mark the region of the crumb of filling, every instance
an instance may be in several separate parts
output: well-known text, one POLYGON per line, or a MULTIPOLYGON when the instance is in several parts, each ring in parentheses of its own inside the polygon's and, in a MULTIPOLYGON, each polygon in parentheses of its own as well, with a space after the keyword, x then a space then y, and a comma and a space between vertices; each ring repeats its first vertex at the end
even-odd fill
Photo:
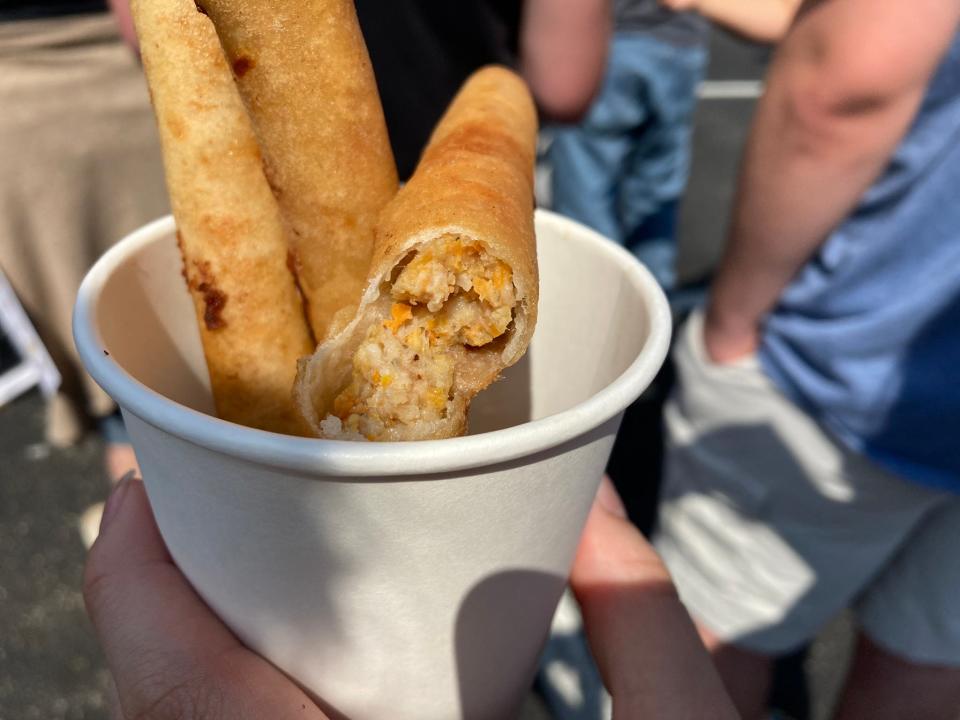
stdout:
POLYGON ((481 348, 504 334, 512 322, 516 296, 511 269, 505 263, 490 256, 480 244, 462 240, 459 236, 444 236, 422 247, 395 279, 390 290, 390 316, 372 324, 353 357, 351 381, 333 402, 332 413, 324 422, 324 430, 378 440, 395 430, 425 422, 444 420, 453 392, 455 376, 455 352, 464 347, 481 348))

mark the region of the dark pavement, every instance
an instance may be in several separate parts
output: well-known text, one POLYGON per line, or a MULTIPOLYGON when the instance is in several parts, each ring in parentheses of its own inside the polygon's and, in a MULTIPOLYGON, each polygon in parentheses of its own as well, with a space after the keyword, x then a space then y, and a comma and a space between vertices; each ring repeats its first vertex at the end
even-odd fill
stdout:
MULTIPOLYGON (((104 496, 107 486, 102 466, 102 444, 92 435, 74 449, 56 450, 43 444, 43 412, 41 398, 34 392, 0 409, 0 720, 107 720, 105 695, 108 679, 84 612, 79 588, 84 553, 77 528, 80 513, 104 496)), ((752 98, 705 99, 698 110, 693 174, 681 221, 681 275, 687 279, 700 279, 714 263, 721 244, 738 158, 754 103, 752 98)), ((804 662, 810 680, 812 720, 825 720, 842 677, 850 639, 849 621, 841 619, 816 643, 804 662)), ((766 51, 716 35, 711 81, 758 80, 767 59, 766 51)), ((782 693, 796 718, 804 716, 799 672, 787 667, 782 693)), ((550 717, 533 695, 523 713, 523 720, 545 720, 550 717)), ((739 93, 735 86, 714 86, 712 93, 739 93)), ((640 418, 640 430, 650 421, 640 418)))
POLYGON ((84 551, 77 528, 78 517, 89 505, 101 499, 107 488, 102 468, 102 447, 93 435, 78 446, 68 450, 54 450, 43 444, 43 403, 35 392, 0 410, 0 720, 106 720, 104 699, 107 677, 84 610, 80 587, 84 551))

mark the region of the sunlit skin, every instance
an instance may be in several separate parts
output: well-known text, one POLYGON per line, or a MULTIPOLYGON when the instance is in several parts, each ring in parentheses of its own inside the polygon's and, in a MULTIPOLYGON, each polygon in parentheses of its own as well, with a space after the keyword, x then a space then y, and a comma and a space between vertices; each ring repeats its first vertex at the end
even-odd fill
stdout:
MULTIPOLYGON (((159 534, 141 481, 130 479, 122 481, 107 503, 100 536, 90 553, 84 577, 84 596, 117 691, 119 717, 159 720, 322 720, 327 717, 291 680, 246 647, 211 613, 174 564, 159 534)), ((591 512, 573 570, 572 584, 582 606, 588 635, 607 687, 613 692, 615 718, 664 717, 680 720, 735 720, 735 713, 660 560, 636 529, 626 519, 613 487, 606 482, 591 512)))

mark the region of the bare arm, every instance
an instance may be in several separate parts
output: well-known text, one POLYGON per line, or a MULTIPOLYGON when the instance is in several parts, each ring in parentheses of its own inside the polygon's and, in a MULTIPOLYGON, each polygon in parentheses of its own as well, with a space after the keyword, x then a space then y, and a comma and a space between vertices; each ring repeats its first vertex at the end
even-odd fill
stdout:
POLYGON ((795 14, 802 0, 661 0, 662 4, 676 11, 694 10, 727 29, 755 41, 770 43, 778 42, 786 33, 795 14))
POLYGON ((849 212, 883 169, 914 118, 928 81, 960 23, 960 2, 941 0, 815 0, 804 7, 774 59, 744 157, 727 248, 713 287, 706 328, 707 350, 719 363, 742 355, 756 348, 762 318, 772 309, 785 286, 849 212))
POLYGON ((521 68, 542 110, 553 119, 563 121, 575 121, 585 114, 603 79, 612 22, 610 0, 528 0, 524 4, 521 38, 521 68))
POLYGON ((588 639, 606 687, 613 697, 613 718, 693 718, 715 720, 732 720, 738 716, 661 559, 627 518, 625 508, 608 478, 604 479, 587 522, 572 571, 571 585, 581 605, 588 639))

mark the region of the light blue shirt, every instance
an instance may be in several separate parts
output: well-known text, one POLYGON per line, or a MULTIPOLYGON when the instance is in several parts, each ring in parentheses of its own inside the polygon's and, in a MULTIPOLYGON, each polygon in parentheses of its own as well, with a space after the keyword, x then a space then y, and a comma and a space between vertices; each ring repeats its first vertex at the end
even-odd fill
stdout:
POLYGON ((850 217, 834 232, 785 292, 766 324, 760 355, 764 368, 782 390, 843 442, 908 480, 960 492, 960 38, 959 34, 934 76, 914 123, 881 178, 871 187, 850 217))

